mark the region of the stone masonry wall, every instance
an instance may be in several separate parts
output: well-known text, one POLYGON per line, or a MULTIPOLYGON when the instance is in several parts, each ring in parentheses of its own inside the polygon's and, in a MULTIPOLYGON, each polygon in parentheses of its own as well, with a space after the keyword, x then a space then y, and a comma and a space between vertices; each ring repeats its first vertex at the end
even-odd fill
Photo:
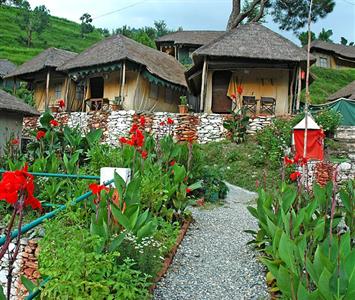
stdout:
MULTIPOLYGON (((119 136, 129 136, 129 130, 134 122, 138 123, 138 120, 141 115, 145 116, 147 121, 146 126, 146 130, 159 137, 171 132, 177 140, 182 141, 194 140, 200 143, 206 143, 214 141, 220 141, 226 138, 228 133, 222 124, 229 115, 197 113, 183 114, 161 112, 140 114, 133 111, 99 111, 93 112, 54 113, 55 118, 62 124, 73 128, 78 127, 84 134, 94 128, 99 128, 103 129, 103 142, 113 145, 117 145, 119 136), (166 122, 168 118, 174 119, 174 125, 170 126, 160 126, 161 122, 166 122)), ((259 116, 250 119, 250 125, 248 129, 248 134, 254 134, 265 126, 271 124, 272 117, 259 116)), ((35 116, 30 118, 24 118, 24 136, 29 136, 29 132, 37 127, 39 123, 35 116)))

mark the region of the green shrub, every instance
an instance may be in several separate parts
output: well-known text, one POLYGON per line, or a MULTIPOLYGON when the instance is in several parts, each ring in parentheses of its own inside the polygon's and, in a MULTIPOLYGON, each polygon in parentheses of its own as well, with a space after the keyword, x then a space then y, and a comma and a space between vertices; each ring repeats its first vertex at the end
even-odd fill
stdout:
POLYGON ((326 133, 328 133, 333 134, 335 131, 339 126, 342 118, 341 114, 332 110, 322 110, 315 115, 315 120, 319 126, 321 126, 326 133))

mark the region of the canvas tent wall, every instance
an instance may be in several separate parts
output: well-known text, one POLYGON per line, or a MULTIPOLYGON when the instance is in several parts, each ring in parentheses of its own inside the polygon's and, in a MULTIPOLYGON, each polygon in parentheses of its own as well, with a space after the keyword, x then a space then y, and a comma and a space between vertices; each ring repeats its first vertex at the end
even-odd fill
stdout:
POLYGON ((342 115, 341 125, 346 126, 355 126, 355 100, 348 99, 344 98, 340 98, 340 99, 320 105, 314 105, 310 106, 310 110, 313 114, 313 112, 318 112, 324 109, 329 109, 338 112, 342 115))
POLYGON ((293 144, 295 148, 296 155, 301 156, 299 157, 304 157, 304 149, 305 133, 306 133, 305 129, 307 126, 307 146, 306 153, 305 157, 309 160, 323 160, 324 156, 324 135, 323 131, 319 126, 314 120, 309 113, 307 116, 307 125, 306 122, 306 117, 293 128, 293 144))

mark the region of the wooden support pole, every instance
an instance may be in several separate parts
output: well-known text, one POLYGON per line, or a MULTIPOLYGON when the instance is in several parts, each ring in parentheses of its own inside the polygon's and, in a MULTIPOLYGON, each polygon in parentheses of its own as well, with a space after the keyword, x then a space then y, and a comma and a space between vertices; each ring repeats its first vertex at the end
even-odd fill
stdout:
POLYGON ((121 91, 121 99, 122 103, 123 103, 125 96, 124 94, 125 90, 126 73, 126 62, 123 62, 122 73, 121 91))
POLYGON ((72 104, 74 103, 69 104, 69 98, 68 100, 69 90, 70 81, 70 77, 69 75, 66 79, 66 88, 64 100, 65 102, 67 112, 70 112, 71 110, 72 104))
POLYGON ((292 109, 294 97, 294 92, 293 88, 295 81, 295 75, 296 77, 295 72, 296 72, 294 68, 292 71, 291 77, 292 75, 292 77, 290 85, 290 98, 288 106, 288 114, 291 114, 292 113, 292 109))
POLYGON ((302 85, 302 70, 300 66, 298 69, 298 85, 297 96, 296 107, 296 111, 299 112, 300 106, 301 93, 302 85))
POLYGON ((16 77, 14 77, 13 84, 13 94, 16 95, 17 86, 17 82, 16 77))
POLYGON ((45 106, 45 110, 48 110, 49 106, 49 91, 50 75, 50 71, 49 68, 47 72, 46 83, 46 93, 45 106))
POLYGON ((206 93, 206 89, 207 73, 207 58, 205 57, 203 66, 202 77, 201 87, 200 104, 200 111, 202 111, 204 110, 204 106, 206 93))

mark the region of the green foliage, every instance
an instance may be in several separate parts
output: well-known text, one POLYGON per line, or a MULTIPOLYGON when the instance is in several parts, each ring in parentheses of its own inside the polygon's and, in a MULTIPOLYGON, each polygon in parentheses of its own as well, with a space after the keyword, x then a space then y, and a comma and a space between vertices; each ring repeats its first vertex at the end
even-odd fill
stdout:
POLYGON ((258 153, 259 157, 256 161, 259 165, 262 161, 266 162, 269 161, 272 168, 279 168, 286 149, 290 146, 291 142, 291 134, 293 122, 287 120, 281 119, 275 119, 271 125, 264 128, 257 133, 256 138, 259 145, 258 153))
MULTIPOLYGON (((259 227, 258 232, 248 231, 254 238, 252 242, 257 248, 263 251, 264 255, 261 259, 276 280, 276 283, 284 298, 291 299, 352 299, 355 292, 355 267, 354 263, 355 255, 355 250, 351 241, 352 228, 345 232, 339 226, 342 219, 347 216, 348 210, 338 205, 333 192, 334 186, 330 183, 324 189, 317 185, 313 186, 313 196, 294 187, 283 184, 280 191, 273 193, 266 193, 260 189, 256 208, 252 206, 248 207, 249 212, 258 219, 259 227)), ((348 197, 341 196, 348 203, 348 197)), ((352 196, 351 201, 354 201, 354 196, 352 196)))
POLYGON ((231 111, 231 118, 227 119, 223 124, 224 128, 226 128, 231 134, 231 140, 236 143, 240 143, 244 142, 246 135, 247 127, 249 123, 249 118, 246 114, 246 109, 242 109, 237 112, 231 111))
MULTIPOLYGON (((327 102, 327 97, 349 84, 351 82, 355 80, 355 69, 339 69, 322 68, 314 66, 311 69, 311 74, 314 76, 315 80, 310 86, 311 104, 321 104, 327 102)), ((305 100, 304 90, 302 94, 302 99, 305 100)))
POLYGON ((342 118, 341 114, 332 110, 322 110, 315 115, 315 120, 319 126, 321 126, 326 133, 335 133, 336 130, 339 126, 342 118))
POLYGON ((91 24, 93 20, 90 14, 86 13, 84 13, 80 18, 81 23, 80 26, 81 37, 84 38, 85 36, 86 35, 94 31, 94 26, 91 24))
POLYGON ((18 21, 22 14, 22 9, 14 7, 0 6, 0 34, 1 38, 0 53, 0 57, 9 59, 15 63, 20 64, 30 59, 45 49, 51 47, 55 47, 79 53, 93 44, 103 38, 102 34, 96 29, 85 37, 85 39, 81 39, 80 24, 61 18, 49 16, 49 22, 50 26, 39 36, 35 33, 32 38, 32 48, 28 48, 23 45, 23 38, 26 34, 24 30, 19 26, 22 25, 18 21))
POLYGON ((43 276, 50 276, 51 280, 47 283, 41 293, 41 297, 47 299, 58 299, 62 298, 81 299, 149 299, 147 288, 149 286, 148 277, 141 272, 133 269, 135 263, 131 260, 126 260, 122 263, 118 265, 119 252, 96 253, 97 246, 101 243, 100 238, 91 235, 87 230, 82 229, 86 225, 79 211, 67 214, 53 220, 45 225, 46 234, 40 242, 39 270, 43 276))

